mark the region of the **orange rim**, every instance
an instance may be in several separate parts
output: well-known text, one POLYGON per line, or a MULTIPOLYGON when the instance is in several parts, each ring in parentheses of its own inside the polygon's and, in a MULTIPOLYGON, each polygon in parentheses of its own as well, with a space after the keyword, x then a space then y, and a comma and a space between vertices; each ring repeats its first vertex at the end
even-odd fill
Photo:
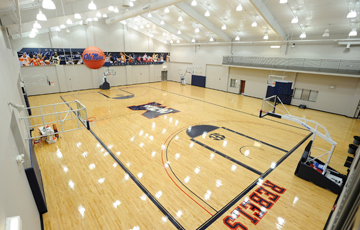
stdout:
POLYGON ((92 122, 96 120, 96 117, 89 117, 88 120, 90 122, 92 122))

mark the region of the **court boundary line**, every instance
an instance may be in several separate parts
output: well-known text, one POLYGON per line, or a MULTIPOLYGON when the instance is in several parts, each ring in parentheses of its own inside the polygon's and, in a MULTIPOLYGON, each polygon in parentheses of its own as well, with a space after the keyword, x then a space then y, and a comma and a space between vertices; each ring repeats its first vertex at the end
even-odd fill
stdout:
MULTIPOLYGON (((133 181, 149 198, 153 203, 170 221, 177 229, 185 229, 166 209, 162 206, 160 202, 158 202, 155 198, 146 188, 141 182, 137 180, 135 176, 131 173, 131 171, 126 168, 122 163, 114 154, 105 144, 91 129, 88 130, 95 138, 104 148, 112 157, 117 163, 130 177, 133 181)), ((66 101, 60 96, 60 97, 66 104, 66 101)), ((70 109, 72 109, 70 105, 67 104, 70 109)))
MULTIPOLYGON (((174 94, 180 96, 199 101, 209 104, 213 105, 227 109, 242 113, 252 116, 258 117, 259 116, 250 113, 235 109, 220 105, 210 102, 188 96, 183 95, 169 91, 161 89, 156 88, 151 86, 144 86, 142 87, 147 87, 158 90, 174 94)), ((308 131, 308 130, 301 127, 299 127, 292 125, 281 122, 274 120, 266 118, 261 118, 266 120, 278 123, 292 127, 299 129, 308 131)), ((229 92, 221 91, 225 93, 231 93, 229 92)), ((193 86, 192 84, 191 86, 193 86)), ((207 87, 206 89, 208 89, 207 87)), ((239 96, 241 96, 240 94, 239 96)))
MULTIPOLYGON (((269 169, 247 187, 246 189, 241 192, 227 204, 214 215, 206 221, 199 227, 198 226, 197 230, 203 230, 207 228, 216 221, 227 211, 239 201, 246 194, 258 184, 258 179, 263 179, 267 176, 274 170, 277 168, 269 168, 269 169)), ((276 163, 276 167, 277 167, 287 158, 296 150, 309 138, 313 135, 310 133, 305 137, 281 158, 276 163)))

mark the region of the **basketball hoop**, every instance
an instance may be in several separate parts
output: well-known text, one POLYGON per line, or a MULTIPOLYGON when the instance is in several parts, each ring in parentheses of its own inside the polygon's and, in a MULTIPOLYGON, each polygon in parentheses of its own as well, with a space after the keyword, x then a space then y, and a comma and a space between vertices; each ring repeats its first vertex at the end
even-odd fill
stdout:
POLYGON ((89 117, 88 119, 90 126, 90 128, 95 127, 95 125, 96 117, 89 117))

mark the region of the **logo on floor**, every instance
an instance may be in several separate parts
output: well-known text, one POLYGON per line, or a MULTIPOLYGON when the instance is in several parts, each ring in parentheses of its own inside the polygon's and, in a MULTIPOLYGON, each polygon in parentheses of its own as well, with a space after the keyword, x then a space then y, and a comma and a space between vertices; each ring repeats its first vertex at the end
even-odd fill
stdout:
POLYGON ((152 103, 143 104, 145 105, 129 106, 128 108, 134 111, 139 110, 147 110, 142 115, 150 119, 155 118, 159 116, 171 113, 175 113, 180 112, 180 111, 170 108, 166 108, 166 106, 162 106, 162 104, 154 102, 150 102, 152 103))

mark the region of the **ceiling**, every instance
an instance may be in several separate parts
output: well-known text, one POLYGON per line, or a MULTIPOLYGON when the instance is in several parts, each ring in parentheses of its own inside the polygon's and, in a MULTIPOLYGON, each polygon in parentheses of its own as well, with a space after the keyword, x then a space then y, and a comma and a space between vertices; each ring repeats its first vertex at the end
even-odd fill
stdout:
POLYGON ((317 41, 323 41, 360 40, 359 35, 349 37, 349 32, 353 29, 360 30, 360 18, 359 14, 360 0, 290 0, 286 3, 280 5, 279 0, 196 0, 197 6, 190 5, 195 0, 93 0, 98 10, 88 10, 89 0, 53 0, 56 6, 56 10, 42 9, 42 0, 0 0, 0 17, 2 26, 6 27, 11 39, 18 39, 22 37, 28 37, 35 21, 40 8, 46 16, 48 21, 38 21, 42 27, 38 33, 45 33, 56 30, 62 23, 70 33, 73 26, 87 25, 97 20, 105 26, 111 26, 119 22, 157 40, 168 43, 181 44, 194 42, 198 43, 225 42, 279 42, 291 40, 300 40, 304 42, 317 41), (350 19, 346 17, 350 10, 356 10, 357 17, 350 19), (117 7, 120 12, 116 13, 109 10, 109 6, 117 7), (82 18, 78 19, 73 18, 75 13, 79 13, 82 18), (290 23, 294 17, 298 18, 299 23, 290 23), (302 32, 306 32, 306 38, 298 38, 302 32), (329 36, 323 37, 325 29, 329 30, 329 36), (243 11, 235 11, 240 3, 243 11), (204 15, 207 10, 210 14, 209 18, 204 15), (73 24, 65 23, 70 18, 73 24), (263 39, 266 32, 269 39, 263 39), (256 21, 257 27, 251 26, 256 21), (178 21, 181 15, 183 21, 178 21), (238 36, 240 40, 234 40, 238 36), (106 18, 102 17, 106 13, 106 18), (164 11, 168 8, 169 12, 164 11), (133 6, 129 6, 132 2, 133 6))

